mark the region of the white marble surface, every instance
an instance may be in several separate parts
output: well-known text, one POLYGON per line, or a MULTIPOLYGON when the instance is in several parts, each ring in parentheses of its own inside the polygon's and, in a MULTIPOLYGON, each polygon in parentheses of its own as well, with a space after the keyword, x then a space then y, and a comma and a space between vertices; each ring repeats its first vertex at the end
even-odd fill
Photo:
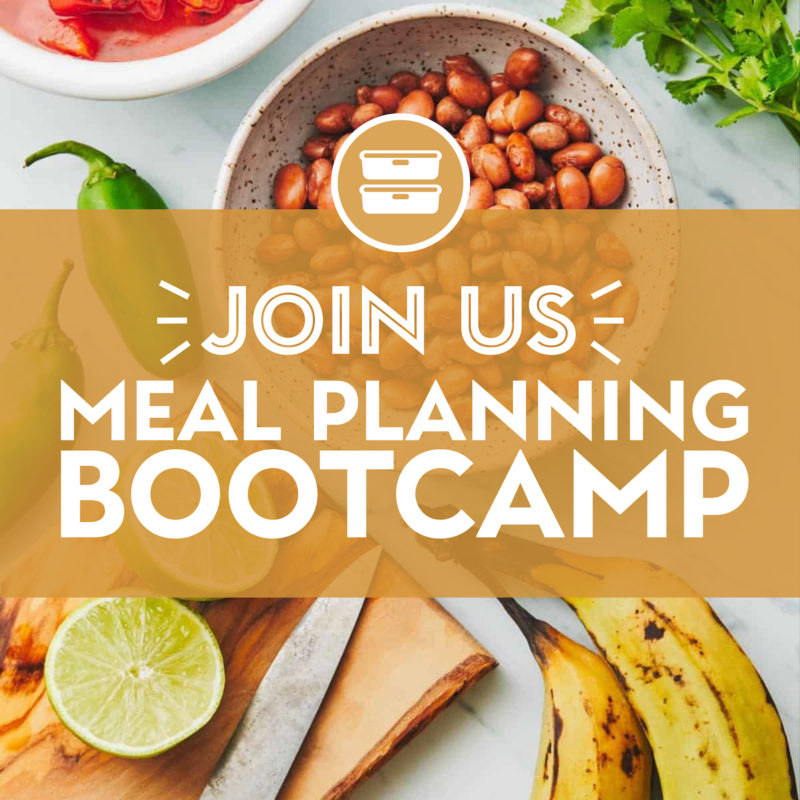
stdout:
MULTIPOLYGON (((410 4, 401 0, 316 0, 293 28, 248 65, 210 85, 173 96, 126 103, 102 103, 50 96, 0 78, 0 208, 71 207, 83 169, 79 163, 48 164, 24 174, 19 170, 23 159, 33 149, 61 138, 83 139, 108 150, 156 179, 171 206, 198 209, 210 205, 216 175, 229 140, 244 113, 263 88, 302 51, 342 25, 382 10, 410 4)), ((678 105, 661 86, 663 79, 647 66, 638 43, 621 50, 599 47, 594 50, 621 79, 641 105, 661 137, 675 177, 680 204, 686 208, 759 207, 798 207, 800 203, 800 151, 777 120, 754 117, 723 130, 713 128, 713 122, 730 112, 726 106, 709 99, 689 108, 678 105)), ((561 0, 503 0, 487 3, 545 19, 557 10, 561 0)), ((797 17, 799 2, 793 0, 793 14, 797 17)))
MULTIPOLYGON (((86 140, 137 166, 157 184, 173 207, 207 208, 225 148, 243 113, 263 87, 304 49, 341 25, 382 9, 405 5, 399 0, 316 0, 301 20, 276 43, 247 66, 213 84, 180 95, 128 103, 96 103, 52 96, 0 79, 0 208, 70 208, 84 173, 81 163, 65 160, 22 173, 22 158, 37 147, 65 137, 86 140)), ((446 600, 443 604, 497 656, 502 666, 448 711, 354 795, 360 800, 432 800, 495 797, 511 800, 527 798, 535 761, 542 696, 541 678, 521 636, 494 600, 446 600)), ((646 66, 638 44, 619 52, 603 46, 595 50, 631 90, 660 134, 674 174, 681 206, 695 208, 796 208, 800 206, 800 151, 776 120, 753 118, 725 130, 714 129, 712 122, 729 112, 712 101, 688 109, 675 103, 661 87, 662 79, 646 66)), ((800 600, 759 600, 723 599, 713 604, 756 664, 774 696, 788 732, 797 768, 800 742, 800 600)), ((568 608, 558 601, 530 600, 525 605, 569 634, 586 642, 585 634, 568 608)), ((558 1, 503 0, 499 5, 544 18, 555 11, 558 1)))

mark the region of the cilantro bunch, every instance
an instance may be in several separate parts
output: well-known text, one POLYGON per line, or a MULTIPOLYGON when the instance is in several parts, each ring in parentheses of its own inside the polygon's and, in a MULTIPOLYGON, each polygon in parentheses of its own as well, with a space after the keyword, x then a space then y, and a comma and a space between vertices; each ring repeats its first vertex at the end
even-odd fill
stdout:
POLYGON ((705 68, 704 72, 688 79, 667 81, 666 87, 674 98, 685 104, 695 103, 704 93, 723 97, 729 93, 744 102, 741 107, 717 123, 720 128, 759 113, 776 114, 800 145, 800 33, 792 31, 785 16, 786 0, 566 0, 560 16, 547 22, 570 36, 580 36, 596 26, 610 30, 614 47, 622 47, 634 38, 642 43, 648 63, 667 74, 678 74, 692 56, 705 68))

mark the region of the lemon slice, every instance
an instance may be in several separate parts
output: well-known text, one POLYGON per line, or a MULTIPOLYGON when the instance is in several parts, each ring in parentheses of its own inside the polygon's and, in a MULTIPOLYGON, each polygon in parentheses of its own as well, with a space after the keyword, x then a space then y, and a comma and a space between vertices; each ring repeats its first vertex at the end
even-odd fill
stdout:
POLYGON ((215 637, 205 621, 178 600, 164 598, 98 598, 74 610, 59 627, 49 647, 45 662, 45 684, 51 704, 64 725, 83 741, 101 751, 128 758, 149 757, 165 751, 200 729, 210 720, 220 703, 225 683, 223 659, 215 637))
MULTIPOLYGON (((116 537, 120 550, 127 562, 143 580, 160 594, 178 597, 229 597, 245 591, 261 581, 270 570, 277 554, 278 542, 257 537, 242 529, 231 513, 227 499, 227 489, 232 473, 245 455, 239 447, 207 434, 192 442, 191 450, 207 460, 218 476, 221 492, 220 507, 213 522, 206 530, 186 539, 165 539, 146 529, 131 510, 126 511, 125 519, 116 537)), ((163 516, 176 519, 188 516, 197 505, 200 490, 194 477, 184 470, 167 470, 153 483, 152 496, 154 506, 163 516)), ((275 506, 263 475, 258 475, 251 483, 249 499, 254 511, 264 517, 276 517, 275 506)), ((149 445, 138 449, 127 461, 123 482, 129 488, 136 468, 149 456, 162 448, 149 445)))

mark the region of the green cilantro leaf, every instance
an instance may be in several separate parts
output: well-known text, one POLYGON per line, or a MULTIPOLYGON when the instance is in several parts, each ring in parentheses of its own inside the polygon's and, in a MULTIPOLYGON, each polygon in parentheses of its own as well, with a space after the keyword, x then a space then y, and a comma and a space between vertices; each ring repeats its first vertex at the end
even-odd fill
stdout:
POLYGON ((642 38, 642 43, 648 63, 658 70, 671 74, 679 74, 685 63, 685 50, 681 43, 655 32, 645 34, 642 38))
POLYGON ((642 9, 650 25, 659 28, 663 28, 666 24, 670 16, 671 10, 671 3, 667 0, 640 0, 642 9))
POLYGON ((591 28, 595 38, 610 30, 614 47, 622 47, 634 39, 641 41, 648 63, 659 71, 677 75, 684 68, 688 54, 693 50, 702 73, 688 79, 667 81, 666 88, 678 102, 690 104, 707 94, 722 98, 734 95, 746 104, 719 122, 718 126, 727 126, 751 115, 763 112, 780 115, 781 120, 800 145, 800 35, 791 29, 786 17, 787 0, 565 0, 561 15, 549 22, 570 35, 579 37, 591 28))
POLYGON ((759 105, 766 101, 770 94, 770 90, 765 81, 766 72, 761 61, 754 56, 749 56, 741 63, 739 76, 735 81, 735 86, 743 98, 759 105))
POLYGON ((547 23, 571 37, 585 33, 595 24, 607 16, 607 10, 613 3, 589 0, 567 0, 559 17, 547 19, 547 23))
POLYGON ((759 113, 759 109, 751 105, 747 105, 742 107, 733 113, 716 123, 716 127, 726 127, 746 117, 759 113))
POLYGON ((794 82, 795 84, 800 78, 800 58, 795 54, 787 53, 769 61, 766 67, 766 76, 765 80, 768 86, 773 93, 794 82))
POLYGON ((727 0, 723 17, 724 23, 736 32, 751 31, 761 33, 763 29, 762 14, 766 1, 762 0, 727 0))
POLYGON ((760 55, 764 48, 764 42, 758 34, 752 31, 740 31, 732 34, 731 39, 732 43, 738 52, 745 56, 756 56, 760 55))
POLYGON ((632 5, 621 10, 614 18, 612 26, 613 47, 621 47, 628 43, 633 37, 641 33, 646 33, 658 30, 650 22, 644 9, 638 5, 632 5))
POLYGON ((667 82, 666 88, 675 99, 684 104, 691 104, 695 102, 715 84, 715 77, 706 74, 683 80, 674 80, 667 82))

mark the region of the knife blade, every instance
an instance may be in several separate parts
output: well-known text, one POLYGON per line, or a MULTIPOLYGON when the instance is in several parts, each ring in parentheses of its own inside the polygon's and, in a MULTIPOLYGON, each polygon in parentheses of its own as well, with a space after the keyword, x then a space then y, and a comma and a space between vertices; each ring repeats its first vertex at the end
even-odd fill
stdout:
MULTIPOLYGON (((364 597, 321 597, 314 602, 284 644, 261 682, 202 795, 199 800, 275 800, 313 721, 341 660, 364 604, 364 597)), ((365 595, 383 548, 375 547, 351 564, 344 572, 353 571, 359 582, 365 578, 364 591, 365 595)), ((341 575, 331 586, 342 580, 341 575)))

